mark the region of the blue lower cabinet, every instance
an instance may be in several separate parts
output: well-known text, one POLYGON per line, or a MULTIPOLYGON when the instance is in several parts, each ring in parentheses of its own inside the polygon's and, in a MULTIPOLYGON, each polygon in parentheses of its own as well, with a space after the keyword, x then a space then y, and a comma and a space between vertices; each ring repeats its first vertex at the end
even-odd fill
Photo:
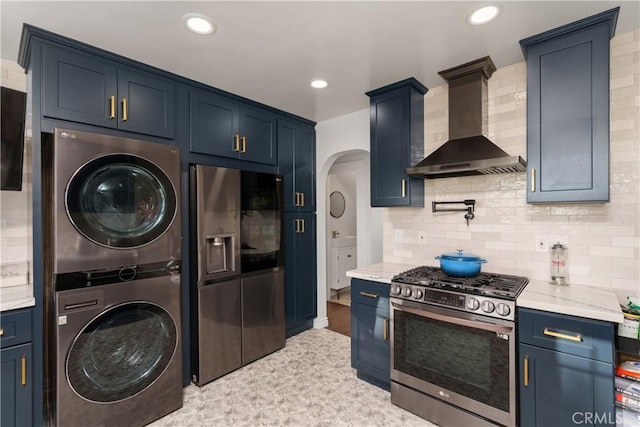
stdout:
POLYGON ((613 368, 611 364, 573 355, 522 344, 520 344, 520 371, 523 379, 527 378, 526 384, 521 380, 520 393, 520 426, 559 426, 582 425, 596 426, 615 425, 614 394, 614 381, 613 368), (524 363, 528 364, 526 374, 524 363))
POLYGON ((525 427, 569 426, 573 425, 606 426, 615 425, 614 390, 614 329, 612 323, 522 308, 518 310, 519 354, 519 425, 525 427))
POLYGON ((1 398, 0 409, 0 427, 24 427, 32 425, 33 406, 32 402, 33 364, 31 338, 31 309, 24 309, 8 312, 3 312, 0 316, 0 344, 2 348, 0 352, 1 369, 0 374, 0 382, 1 386, 0 393, 1 398))
POLYGON ((357 279, 351 279, 351 366, 357 370, 357 377, 388 391, 390 387, 390 320, 389 297, 389 285, 357 279))

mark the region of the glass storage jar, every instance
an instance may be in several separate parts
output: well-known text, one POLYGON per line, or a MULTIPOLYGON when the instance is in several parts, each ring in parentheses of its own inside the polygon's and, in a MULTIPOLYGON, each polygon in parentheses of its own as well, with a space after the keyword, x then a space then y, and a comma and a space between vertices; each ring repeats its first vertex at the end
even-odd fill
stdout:
POLYGON ((551 284, 564 286, 569 285, 568 268, 568 248, 560 243, 558 242, 552 246, 550 253, 551 255, 550 268, 551 284))

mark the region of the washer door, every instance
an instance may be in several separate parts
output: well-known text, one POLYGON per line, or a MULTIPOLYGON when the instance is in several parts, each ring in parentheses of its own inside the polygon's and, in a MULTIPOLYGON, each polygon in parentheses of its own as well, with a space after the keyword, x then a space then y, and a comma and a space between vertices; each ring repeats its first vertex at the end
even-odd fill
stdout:
POLYGON ((133 248, 143 246, 157 239, 169 228, 176 214, 177 204, 175 191, 168 177, 154 164, 140 157, 127 154, 112 154, 95 159, 82 166, 74 175, 67 186, 65 199, 67 215, 74 226, 82 235, 97 244, 112 248, 133 248))
POLYGON ((173 358, 177 344, 177 328, 169 313, 157 305, 143 302, 132 302, 114 307, 102 313, 90 322, 79 334, 74 341, 67 355, 66 368, 67 379, 72 389, 81 397, 92 402, 116 402, 132 397, 149 387, 165 370, 173 358))

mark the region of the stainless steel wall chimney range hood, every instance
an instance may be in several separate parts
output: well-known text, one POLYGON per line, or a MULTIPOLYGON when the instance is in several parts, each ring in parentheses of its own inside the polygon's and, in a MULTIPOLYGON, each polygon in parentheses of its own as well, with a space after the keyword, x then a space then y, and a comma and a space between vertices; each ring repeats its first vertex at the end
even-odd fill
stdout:
POLYGON ((496 69, 490 57, 488 56, 437 73, 449 83, 449 140, 414 167, 404 169, 406 174, 427 178, 438 178, 514 172, 526 171, 526 162, 519 156, 511 156, 485 137, 488 111, 487 81, 496 69))

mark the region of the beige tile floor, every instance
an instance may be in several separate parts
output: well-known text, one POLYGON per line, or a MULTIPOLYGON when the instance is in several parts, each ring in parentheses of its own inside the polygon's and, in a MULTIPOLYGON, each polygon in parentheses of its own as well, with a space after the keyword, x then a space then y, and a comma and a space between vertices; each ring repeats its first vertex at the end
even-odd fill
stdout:
POLYGON ((430 423, 392 404, 389 393, 356 378, 355 370, 350 367, 350 341, 349 337, 324 329, 311 329, 287 340, 285 348, 227 375, 200 388, 192 384, 184 389, 184 406, 179 410, 151 424, 152 427, 169 426, 365 426, 435 426, 430 423))

